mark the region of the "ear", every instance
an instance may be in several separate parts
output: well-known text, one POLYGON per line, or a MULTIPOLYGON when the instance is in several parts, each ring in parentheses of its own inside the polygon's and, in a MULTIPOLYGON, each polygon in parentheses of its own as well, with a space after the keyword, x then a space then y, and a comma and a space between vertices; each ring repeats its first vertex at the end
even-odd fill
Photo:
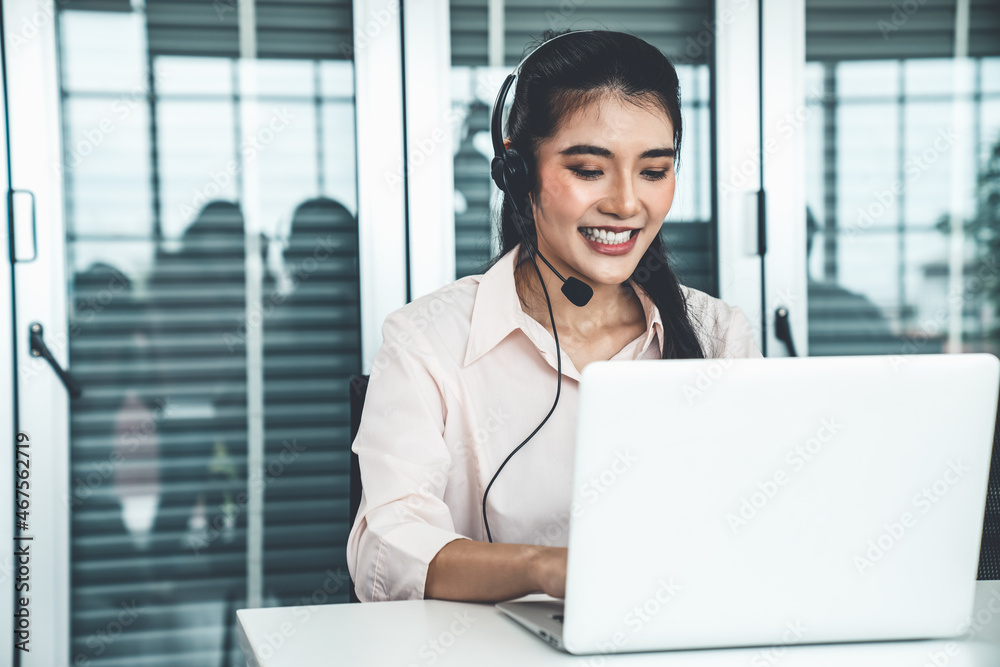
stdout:
POLYGON ((505 150, 509 150, 513 145, 512 142, 509 137, 503 140, 505 141, 503 142, 505 150))

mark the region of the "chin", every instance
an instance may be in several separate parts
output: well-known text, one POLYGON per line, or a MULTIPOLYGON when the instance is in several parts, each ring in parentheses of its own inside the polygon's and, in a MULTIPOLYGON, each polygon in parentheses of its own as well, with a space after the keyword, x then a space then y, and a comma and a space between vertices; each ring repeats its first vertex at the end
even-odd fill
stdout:
POLYGON ((596 287, 597 285, 608 286, 617 286, 628 281, 636 267, 634 266, 629 266, 627 271, 617 271, 609 273, 598 271, 589 274, 585 279, 591 286, 596 287))

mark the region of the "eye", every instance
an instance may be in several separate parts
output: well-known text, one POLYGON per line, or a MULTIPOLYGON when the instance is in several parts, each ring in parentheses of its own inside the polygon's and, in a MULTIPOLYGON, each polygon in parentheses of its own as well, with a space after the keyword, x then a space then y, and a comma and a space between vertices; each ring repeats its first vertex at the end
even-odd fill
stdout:
POLYGON ((590 170, 575 168, 571 168, 571 170, 582 178, 587 180, 591 180, 595 179, 600 176, 602 172, 598 170, 590 170))
POLYGON ((650 180, 660 180, 666 178, 669 172, 669 169, 659 171, 653 170, 647 170, 644 172, 650 180))

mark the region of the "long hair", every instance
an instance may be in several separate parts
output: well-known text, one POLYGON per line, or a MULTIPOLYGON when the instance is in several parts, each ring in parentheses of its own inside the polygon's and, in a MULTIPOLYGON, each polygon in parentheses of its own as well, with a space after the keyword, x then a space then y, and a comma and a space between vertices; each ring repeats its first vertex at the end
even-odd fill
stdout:
MULTIPOLYGON (((542 44, 522 65, 517 77, 513 100, 507 123, 507 135, 528 164, 535 180, 531 188, 536 198, 539 187, 536 162, 538 146, 557 131, 561 120, 574 109, 608 94, 639 104, 648 104, 650 100, 664 110, 672 123, 674 132, 675 170, 679 164, 682 133, 678 76, 672 64, 659 50, 637 37, 624 33, 608 31, 581 31, 546 44, 560 33, 549 30, 543 33, 542 44)), ((630 275, 660 311, 664 332, 662 358, 704 358, 705 354, 696 334, 680 284, 669 265, 664 242, 658 233, 630 275)), ((499 218, 500 253, 487 265, 492 265, 523 241, 513 218, 516 214, 509 196, 504 195, 499 218)), ((526 231, 534 245, 538 243, 533 221, 525 220, 526 231)))

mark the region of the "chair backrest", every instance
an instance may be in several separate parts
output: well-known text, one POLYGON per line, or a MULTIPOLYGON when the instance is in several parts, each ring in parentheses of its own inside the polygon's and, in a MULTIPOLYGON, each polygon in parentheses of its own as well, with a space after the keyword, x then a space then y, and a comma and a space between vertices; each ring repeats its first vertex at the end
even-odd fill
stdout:
MULTIPOLYGON (((350 427, 350 439, 349 448, 353 446, 359 429, 368 385, 369 375, 352 375, 349 379, 350 427)), ((349 518, 349 526, 353 526, 360 506, 362 491, 362 484, 359 461, 357 454, 350 450, 349 518)), ((360 602, 356 594, 353 580, 350 580, 349 602, 360 602)))
POLYGON ((981 545, 981 551, 978 572, 978 580, 995 580, 1000 579, 1000 406, 998 406, 997 422, 995 428, 993 450, 981 545))

